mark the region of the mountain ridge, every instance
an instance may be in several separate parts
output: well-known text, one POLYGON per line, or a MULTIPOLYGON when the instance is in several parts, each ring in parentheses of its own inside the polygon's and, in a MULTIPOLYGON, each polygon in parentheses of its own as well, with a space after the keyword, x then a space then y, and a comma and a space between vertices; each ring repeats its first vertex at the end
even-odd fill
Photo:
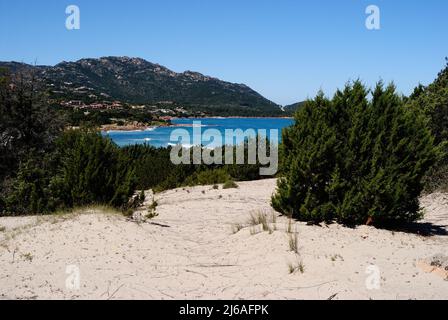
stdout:
POLYGON ((227 108, 238 113, 238 110, 258 115, 262 113, 283 114, 279 105, 269 100, 245 84, 228 82, 195 71, 187 70, 181 73, 175 72, 164 66, 139 58, 122 56, 118 57, 109 56, 98 58, 85 58, 72 62, 63 61, 53 66, 37 66, 16 62, 0 62, 0 67, 8 67, 13 74, 22 73, 34 73, 36 77, 50 94, 50 98, 57 100, 75 99, 85 101, 108 99, 134 104, 151 104, 167 102, 195 109, 214 110, 227 108))

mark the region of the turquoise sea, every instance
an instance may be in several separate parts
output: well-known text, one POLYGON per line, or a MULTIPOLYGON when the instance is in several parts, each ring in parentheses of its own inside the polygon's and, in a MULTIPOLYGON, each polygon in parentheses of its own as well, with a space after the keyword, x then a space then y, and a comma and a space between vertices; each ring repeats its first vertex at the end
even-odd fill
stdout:
MULTIPOLYGON (((169 138, 174 130, 181 129, 183 133, 189 135, 189 141, 182 140, 182 144, 185 146, 197 145, 199 140, 204 146, 213 147, 219 146, 221 142, 209 139, 204 136, 208 129, 216 129, 208 132, 213 134, 219 131, 223 137, 222 140, 225 141, 225 129, 233 130, 240 129, 244 131, 251 129, 258 134, 263 134, 259 130, 264 129, 269 137, 270 129, 277 129, 279 142, 281 139, 281 133, 282 129, 293 124, 293 119, 277 118, 212 118, 190 119, 179 118, 171 120, 174 126, 168 127, 159 127, 141 131, 115 131, 103 132, 103 134, 109 136, 114 142, 120 146, 124 146, 138 144, 147 144, 156 147, 165 147, 178 144, 181 140, 173 141, 169 138)), ((244 136, 237 136, 231 144, 239 143, 244 140, 244 136)))

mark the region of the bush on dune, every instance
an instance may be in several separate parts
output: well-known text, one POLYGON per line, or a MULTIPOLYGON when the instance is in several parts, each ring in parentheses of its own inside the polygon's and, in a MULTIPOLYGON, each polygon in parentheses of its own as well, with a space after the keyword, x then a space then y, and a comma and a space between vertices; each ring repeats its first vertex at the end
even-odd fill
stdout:
POLYGON ((200 171, 187 178, 185 181, 185 185, 191 186, 202 185, 210 185, 221 184, 226 182, 230 180, 231 178, 224 168, 209 170, 200 171))
MULTIPOLYGON (((256 164, 236 164, 235 160, 233 164, 215 164, 211 165, 199 164, 186 164, 174 165, 170 159, 171 148, 156 148, 146 145, 138 145, 123 148, 124 152, 131 158, 132 165, 135 169, 137 184, 137 189, 152 189, 157 192, 161 192, 170 189, 187 186, 206 185, 220 184, 230 180, 243 181, 255 180, 267 177, 265 176, 260 176, 260 169, 261 165, 258 160, 256 164)), ((248 142, 246 141, 244 144, 239 146, 243 148, 245 160, 248 158, 248 142)), ((233 147, 234 160, 236 159, 237 146, 233 147)), ((184 149, 183 152, 189 152, 192 154, 193 149, 184 149)), ((225 159, 225 151, 222 147, 222 158, 225 159)), ((193 155, 189 158, 193 160, 193 155)), ((213 152, 219 152, 218 149, 213 152)))
POLYGON ((0 215, 12 210, 20 213, 30 209, 36 212, 47 206, 47 203, 54 200, 44 198, 50 191, 48 172, 52 170, 53 161, 52 154, 55 148, 54 143, 63 130, 63 121, 55 111, 47 105, 45 95, 38 93, 37 84, 32 75, 12 77, 7 70, 0 69, 0 211, 0 215))
POLYGON ((57 150, 60 161, 59 173, 56 175, 54 180, 57 187, 61 192, 59 196, 68 206, 80 206, 92 203, 97 203, 110 205, 114 207, 124 207, 134 192, 135 188, 135 179, 133 168, 129 166, 129 158, 108 138, 103 137, 98 133, 94 131, 85 131, 74 130, 65 132, 63 136, 58 140, 58 146, 57 150))
POLYGON ((59 209, 70 208, 94 204, 101 204, 108 205, 118 208, 125 208, 135 189, 135 178, 132 168, 128 168, 129 160, 113 142, 94 131, 72 130, 63 133, 56 143, 55 151, 42 158, 30 154, 27 160, 20 165, 16 178, 12 186, 12 191, 6 199, 8 212, 16 214, 49 213, 59 209))
POLYGON ((147 145, 135 145, 122 148, 123 153, 128 157, 130 161, 129 165, 133 166, 137 184, 137 189, 142 190, 146 190, 155 188, 168 178, 174 171, 176 166, 170 161, 170 148, 157 148, 147 145))
POLYGON ((237 184, 232 180, 228 180, 230 181, 226 181, 223 186, 223 189, 232 189, 239 188, 237 184))
POLYGON ((335 221, 348 224, 372 223, 377 225, 417 220, 421 216, 418 198, 423 188, 422 180, 426 172, 435 162, 440 152, 434 145, 434 139, 427 127, 423 116, 406 107, 402 98, 396 94, 393 84, 385 88, 380 82, 372 92, 372 100, 368 99, 369 91, 358 81, 346 86, 343 91, 338 91, 330 101, 321 93, 313 100, 307 102, 295 115, 295 125, 285 130, 283 136, 281 171, 283 176, 278 183, 278 190, 272 199, 272 205, 276 210, 301 220, 317 222, 326 221, 335 221))

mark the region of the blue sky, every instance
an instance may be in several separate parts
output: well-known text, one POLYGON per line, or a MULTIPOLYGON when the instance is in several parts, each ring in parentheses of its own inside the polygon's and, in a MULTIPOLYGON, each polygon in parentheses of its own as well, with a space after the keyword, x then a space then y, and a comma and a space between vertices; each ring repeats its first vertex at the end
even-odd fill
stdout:
POLYGON ((53 65, 63 60, 70 61, 82 58, 121 55, 141 57, 179 72, 193 70, 228 81, 246 84, 277 103, 288 104, 314 96, 320 88, 330 95, 349 80, 359 78, 370 86, 380 79, 394 81, 401 92, 408 95, 418 83, 429 84, 444 66, 444 57, 448 55, 447 29, 448 0, 327 0, 126 0, 44 0, 40 1, 18 0, 0 0, 0 60, 53 65), (79 6, 81 13, 81 30, 68 31, 65 27, 66 7, 72 4, 79 6), (367 30, 365 8, 371 4, 377 5, 381 11, 381 30, 367 30))

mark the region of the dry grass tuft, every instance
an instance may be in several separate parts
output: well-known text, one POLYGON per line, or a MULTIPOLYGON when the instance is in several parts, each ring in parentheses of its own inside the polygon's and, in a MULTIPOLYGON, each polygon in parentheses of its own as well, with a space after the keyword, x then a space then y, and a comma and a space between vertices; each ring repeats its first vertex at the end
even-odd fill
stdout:
POLYGON ((297 254, 299 254, 298 241, 298 237, 297 233, 293 233, 295 234, 289 234, 289 247, 291 251, 297 254))
POLYGON ((299 272, 302 274, 305 272, 305 267, 301 258, 299 257, 297 257, 297 261, 293 263, 289 263, 288 266, 289 273, 292 274, 299 272))
POLYGON ((233 225, 232 226, 232 233, 235 234, 242 230, 243 228, 244 230, 244 226, 241 224, 235 224, 233 225))

